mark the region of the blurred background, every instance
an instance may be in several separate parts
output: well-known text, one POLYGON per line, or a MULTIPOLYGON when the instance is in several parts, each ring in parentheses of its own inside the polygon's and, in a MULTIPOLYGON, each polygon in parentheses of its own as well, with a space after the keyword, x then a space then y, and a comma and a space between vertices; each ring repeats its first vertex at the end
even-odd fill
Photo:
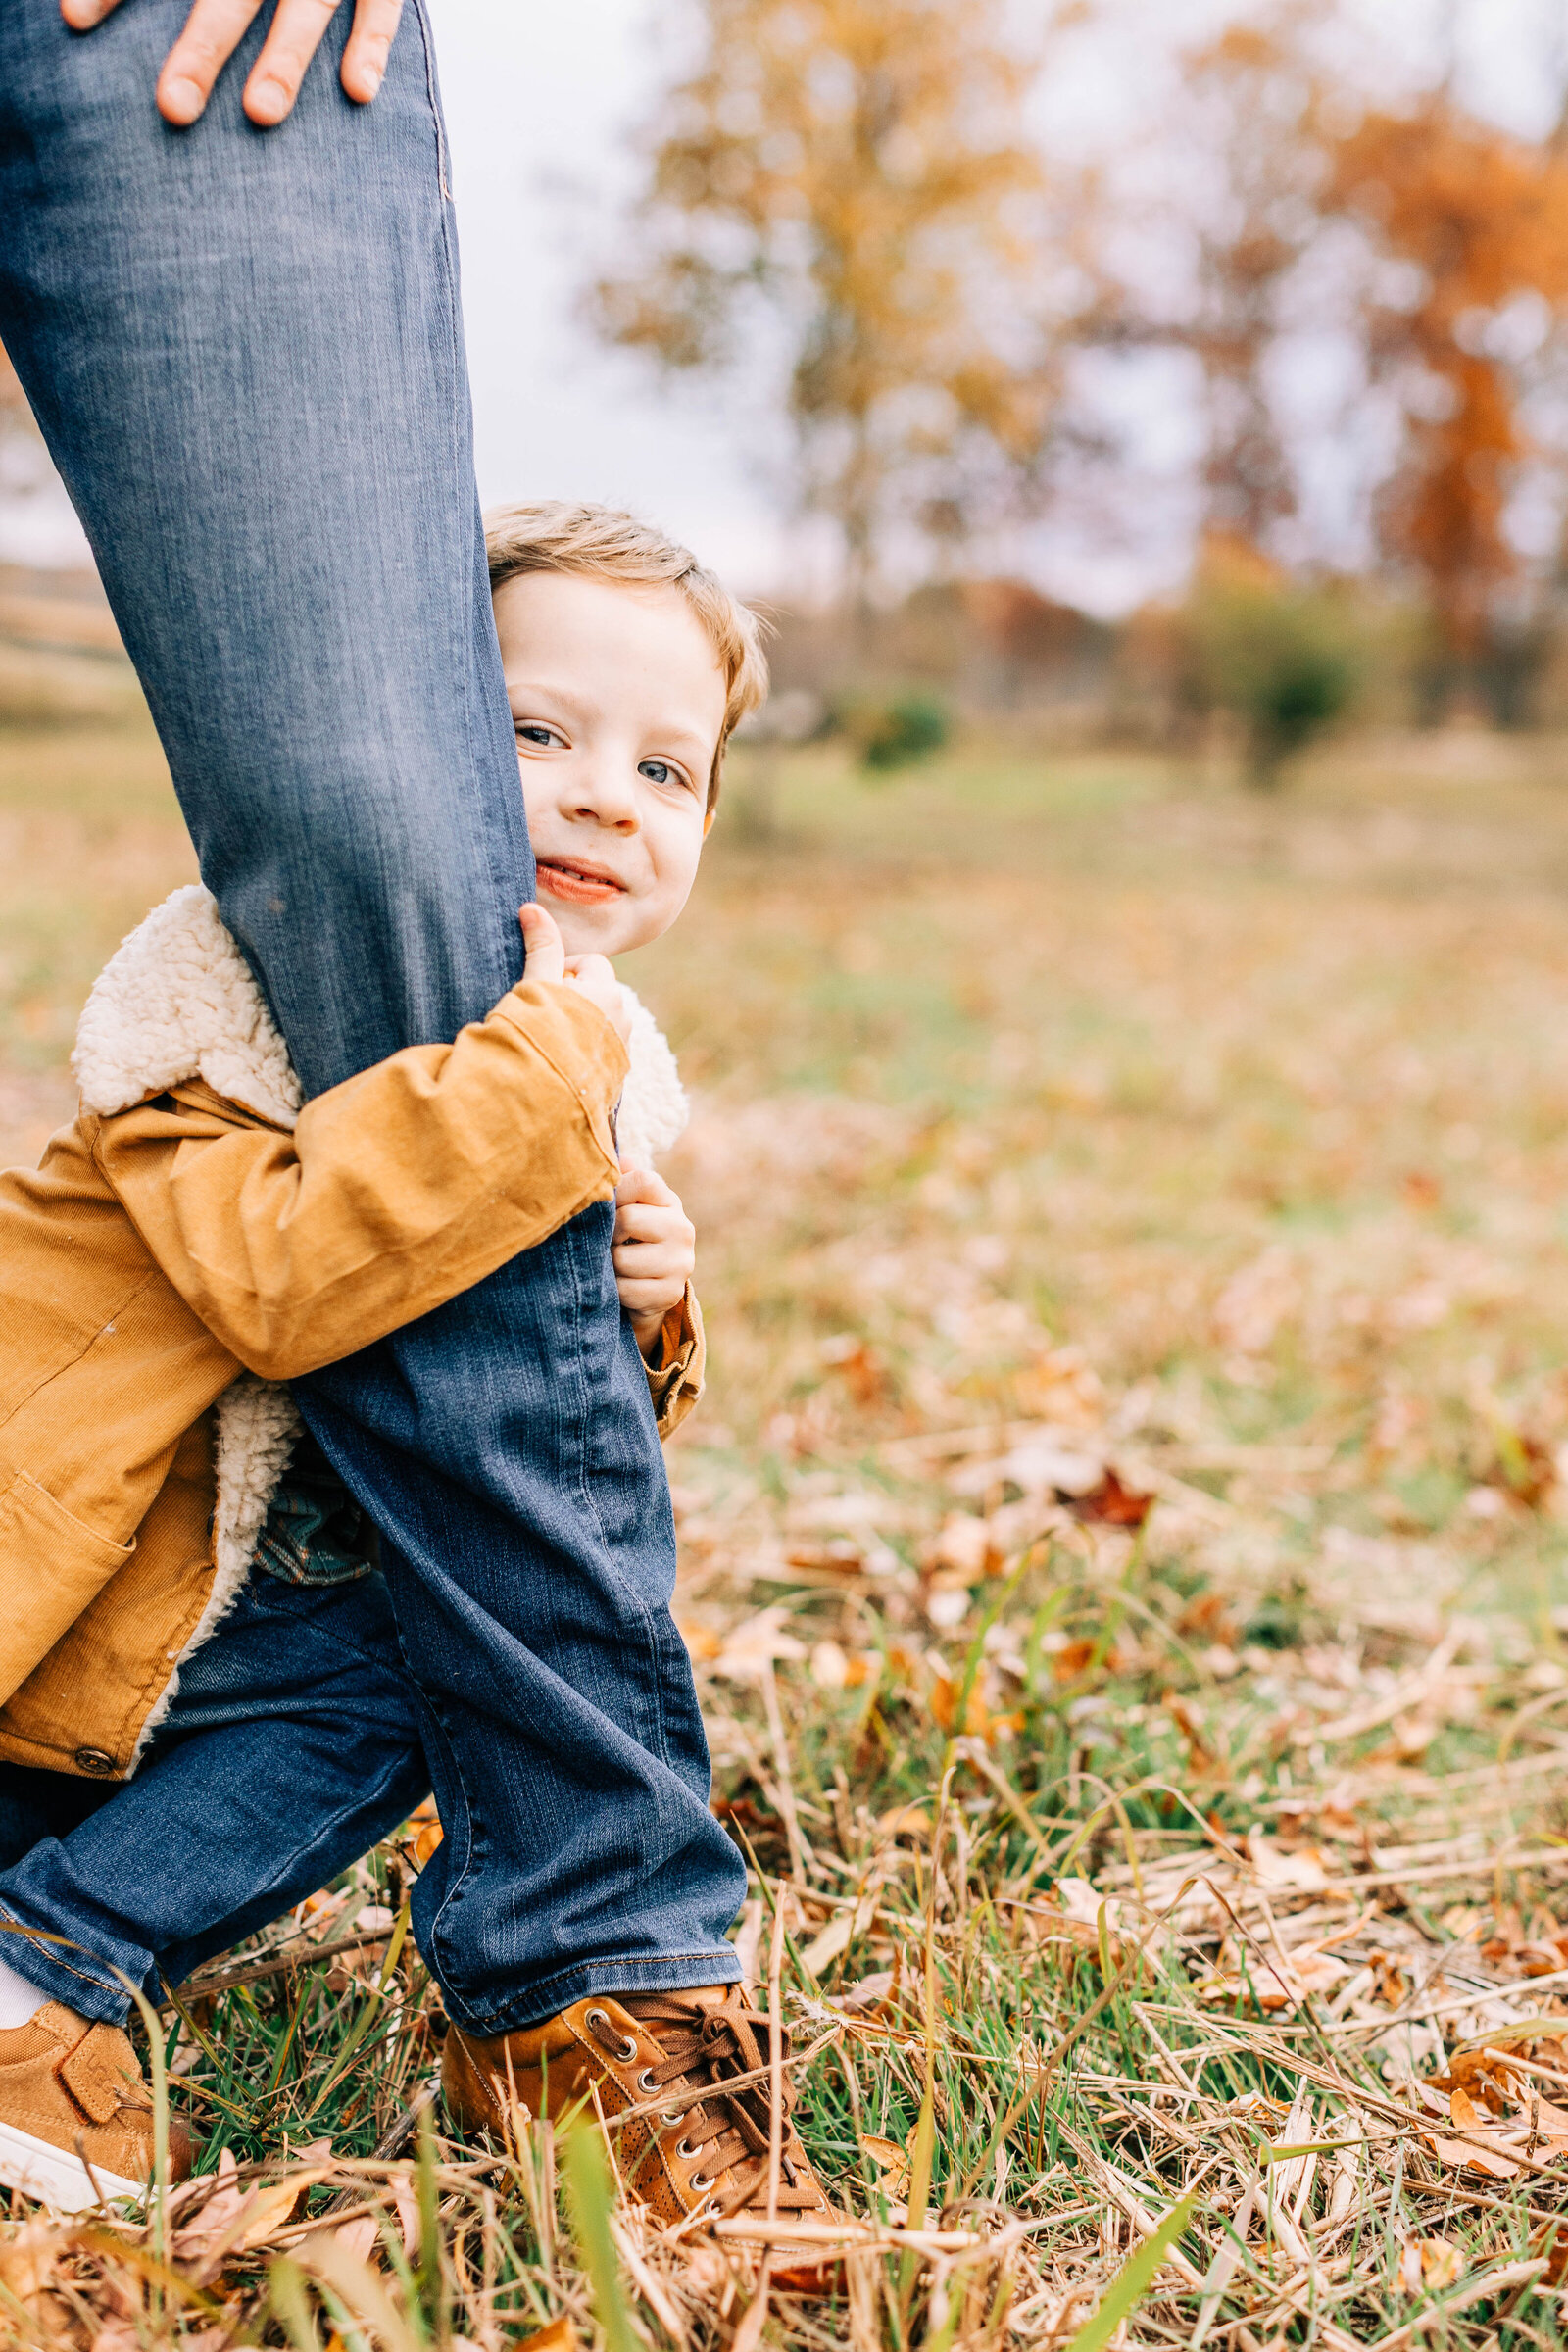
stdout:
MULTIPOLYGON (((1402 2079, 1390 2008, 1462 1960, 1489 1982, 1562 1984, 1568 1523, 1568 19, 1560 0, 436 0, 456 173, 483 496, 626 502, 680 533, 768 614, 778 692, 731 754, 720 815, 688 914, 627 968, 676 1045, 695 1116, 668 1169, 698 1225, 711 1385, 670 1454, 683 1561, 679 1617, 699 1671, 721 1796, 765 1872, 790 1875, 804 1988, 893 1984, 910 1928, 831 1910, 847 1884, 909 1865, 922 1803, 967 1740, 960 1860, 915 1883, 962 1936, 1073 1859, 1023 1994, 1015 1928, 966 1984, 976 2020, 1022 2000, 1049 2043, 1086 1994, 1045 1946, 1106 1951, 1099 1892, 1206 1841, 1268 1866, 1269 1932, 1335 1943, 1375 2086, 1402 2079)), ((12 387, 0 461, 0 1163, 32 1161, 74 1103, 67 1059, 82 997, 113 943, 194 866, 158 746, 69 512, 12 387)), ((1027 2305, 1043 2342, 1119 2243, 1063 2202, 1063 2284, 1027 2305)), ((1014 2196, 959 2069, 938 2175, 1014 2196)), ((900 2156, 920 2096, 870 2069, 864 2145, 900 2156)), ((1354 2341, 1380 2338, 1406 2288, 1342 2288, 1354 2341)), ((1042 2204, 1077 2198, 1077 2161, 1041 2175, 1043 2138, 1014 2152, 1042 2204)), ((1214 1915, 1202 1950, 1226 2002, 1243 1965, 1214 1915)))
MULTIPOLYGON (((1377 1544, 1445 1539, 1415 1582, 1471 1588, 1485 1558, 1546 1625, 1557 1570, 1568 1063, 1562 901, 1568 882, 1568 22, 1556 0, 586 0, 570 11, 441 0, 484 496, 556 494, 625 501, 682 533, 768 613, 777 693, 732 756, 725 809, 691 914, 635 975, 672 1031, 699 1109, 677 1172, 700 1218, 715 1340, 713 1397, 686 1451, 789 1480, 862 1445, 981 1418, 1154 1416, 1211 1448, 1274 1436, 1330 1447, 1340 1478, 1262 1515, 1245 1570, 1262 1592, 1331 1524, 1377 1544)), ((160 753, 68 505, 10 378, 0 479, 0 1159, 31 1160, 74 1102, 67 1058, 83 992, 113 942, 192 865, 160 753)))
MULTIPOLYGON (((934 738, 945 725, 991 723, 1049 742, 1232 743, 1258 784, 1332 723, 1548 727, 1568 720, 1564 468, 1568 462, 1568 33, 1556 0, 1285 0, 1253 8, 1145 0, 590 0, 568 12, 520 11, 508 0, 446 0, 437 12, 455 150, 483 495, 606 496, 659 515, 775 614, 781 729, 934 738)), ((0 482, 7 639, 67 641, 95 625, 24 606, 84 602, 85 547, 12 387, 0 482)))

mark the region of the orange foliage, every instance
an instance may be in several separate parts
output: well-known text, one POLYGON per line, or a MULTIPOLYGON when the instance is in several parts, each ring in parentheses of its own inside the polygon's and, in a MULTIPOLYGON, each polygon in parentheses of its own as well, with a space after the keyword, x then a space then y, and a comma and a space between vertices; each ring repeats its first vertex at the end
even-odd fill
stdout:
POLYGON ((1457 652, 1472 651, 1484 633, 1490 596, 1517 562, 1501 527, 1512 468, 1527 453, 1513 367, 1488 334, 1501 311, 1521 295, 1536 294, 1555 313, 1568 304, 1568 159, 1549 148, 1536 148, 1467 116, 1439 96, 1408 117, 1374 113, 1339 144, 1329 199, 1359 216, 1384 255, 1413 267, 1408 298, 1373 300, 1368 323, 1374 365, 1406 389, 1407 454, 1383 503, 1381 522, 1385 548, 1424 578, 1448 643, 1457 652))
POLYGON ((671 368, 720 367, 757 342, 762 305, 790 357, 789 408, 802 460, 802 494, 841 523, 854 586, 863 589, 882 534, 896 518, 946 539, 962 536, 979 482, 1029 471, 1044 446, 1054 387, 1032 319, 1041 309, 1043 171, 1022 112, 1036 64, 1006 43, 1001 0, 704 0, 709 52, 700 72, 662 106, 641 217, 643 249, 632 269, 598 289, 598 320, 613 340, 647 349, 671 368))

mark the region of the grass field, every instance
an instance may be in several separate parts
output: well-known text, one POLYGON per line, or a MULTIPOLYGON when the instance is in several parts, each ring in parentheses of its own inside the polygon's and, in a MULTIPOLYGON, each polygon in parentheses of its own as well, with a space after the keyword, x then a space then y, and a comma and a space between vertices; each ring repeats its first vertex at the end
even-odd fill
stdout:
MULTIPOLYGON (((203 2185, 138 2227, 26 2225, 0 2248, 0 2303, 18 2339, 122 2351, 162 2341, 423 2344, 791 2346, 1213 2345, 1556 2345, 1568 2279, 1568 750, 1457 735, 1339 749, 1269 804, 1141 755, 965 751, 911 778, 867 787, 825 751, 786 770, 773 838, 747 833, 744 760, 696 902, 676 934, 627 967, 675 1041, 697 1108, 669 1170, 699 1224, 712 1386, 670 1459, 683 1550, 679 1613, 709 1710, 719 1802, 755 1868, 741 1942, 766 1999, 771 1957, 805 2066, 808 2144, 864 2227, 834 2305, 794 2298, 786 2247, 677 2243, 597 2205, 589 2144, 528 2128, 512 2151, 466 2149, 410 2116, 441 2032, 437 2001, 399 1925, 426 1825, 163 2015, 174 2097, 208 2136, 203 2185)), ((154 744, 137 723, 0 733, 0 1157, 30 1157, 72 1102, 63 1064, 80 996, 114 940, 191 866, 154 744)))

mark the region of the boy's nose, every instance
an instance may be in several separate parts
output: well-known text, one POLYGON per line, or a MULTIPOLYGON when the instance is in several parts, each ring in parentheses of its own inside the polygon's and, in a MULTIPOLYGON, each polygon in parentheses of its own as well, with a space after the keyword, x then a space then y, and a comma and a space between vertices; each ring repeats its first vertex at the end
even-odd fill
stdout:
POLYGON ((635 833, 639 824, 635 792, 629 784, 612 772, 581 774, 575 778, 576 815, 582 819, 625 833, 635 833))

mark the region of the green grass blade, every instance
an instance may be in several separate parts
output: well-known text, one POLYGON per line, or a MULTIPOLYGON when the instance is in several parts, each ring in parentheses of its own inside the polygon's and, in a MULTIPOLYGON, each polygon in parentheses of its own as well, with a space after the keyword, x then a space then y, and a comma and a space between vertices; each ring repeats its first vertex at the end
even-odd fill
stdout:
POLYGON ((1190 2195, 1171 2208, 1152 2234, 1130 2257, 1113 2278, 1096 2310, 1072 2337, 1066 2352, 1099 2352, 1151 2286, 1168 2250, 1190 2225, 1198 2199, 1190 2195))
POLYGON ((594 2290, 597 2311, 609 2352, 639 2352, 620 2283, 610 2224, 612 2192, 600 2136, 594 2126, 583 2122, 561 2135, 558 2142, 578 2247, 594 2290))

